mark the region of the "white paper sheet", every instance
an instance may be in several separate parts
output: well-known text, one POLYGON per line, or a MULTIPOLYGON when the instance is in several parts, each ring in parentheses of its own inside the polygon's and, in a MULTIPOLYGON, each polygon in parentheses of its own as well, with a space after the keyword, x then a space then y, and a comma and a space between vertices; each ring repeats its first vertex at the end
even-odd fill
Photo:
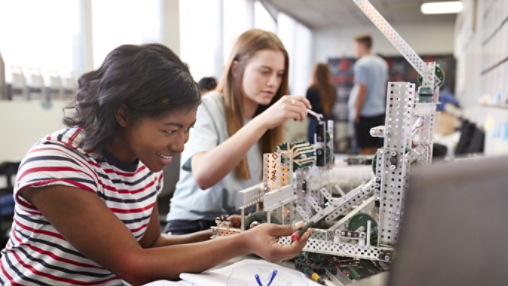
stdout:
MULTIPOLYGON (((263 260, 246 259, 241 261, 220 269, 211 270, 198 274, 181 273, 180 278, 187 282, 189 282, 196 286, 226 286, 228 278, 233 268, 236 268, 254 262, 260 263, 264 263, 268 265, 273 264, 263 260)), ((309 279, 309 286, 321 286, 321 285, 309 279)))

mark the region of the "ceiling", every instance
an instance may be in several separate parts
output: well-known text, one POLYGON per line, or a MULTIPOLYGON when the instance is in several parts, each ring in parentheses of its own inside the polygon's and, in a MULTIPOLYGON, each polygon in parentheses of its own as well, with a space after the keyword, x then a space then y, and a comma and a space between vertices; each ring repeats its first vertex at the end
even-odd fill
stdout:
MULTIPOLYGON (((371 23, 370 21, 356 5, 352 0, 263 0, 273 6, 281 12, 286 13, 312 29, 321 29, 367 25, 371 23)), ((411 24, 434 23, 455 23, 456 14, 436 15, 423 15, 420 10, 421 4, 425 2, 440 2, 448 0, 369 0, 386 19, 391 24, 411 24)))

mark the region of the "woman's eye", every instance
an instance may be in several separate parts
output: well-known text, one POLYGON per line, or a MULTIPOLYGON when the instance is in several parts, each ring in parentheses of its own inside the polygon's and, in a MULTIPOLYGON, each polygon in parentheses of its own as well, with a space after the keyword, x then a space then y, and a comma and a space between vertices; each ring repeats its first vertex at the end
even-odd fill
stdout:
POLYGON ((269 73, 269 71, 261 71, 261 74, 264 75, 268 75, 269 73))
POLYGON ((171 135, 177 131, 164 131, 168 134, 171 135))
POLYGON ((277 74, 278 77, 281 78, 283 77, 283 74, 277 74))

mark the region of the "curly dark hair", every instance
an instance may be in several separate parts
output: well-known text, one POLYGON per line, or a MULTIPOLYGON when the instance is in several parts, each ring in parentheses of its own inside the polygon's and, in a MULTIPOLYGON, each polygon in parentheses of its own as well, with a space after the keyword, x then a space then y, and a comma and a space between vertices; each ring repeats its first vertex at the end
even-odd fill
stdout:
POLYGON ((143 118, 159 118, 174 110, 185 108, 190 110, 200 104, 201 98, 197 83, 193 79, 187 66, 168 48, 159 44, 148 44, 144 45, 121 45, 108 54, 102 65, 96 70, 83 74, 78 80, 78 90, 75 100, 65 109, 75 109, 72 115, 63 117, 63 123, 69 127, 81 127, 84 133, 83 143, 85 148, 96 151, 100 153, 111 145, 117 133, 121 128, 116 118, 116 112, 122 106, 127 107, 128 114, 132 120, 137 121, 143 118))

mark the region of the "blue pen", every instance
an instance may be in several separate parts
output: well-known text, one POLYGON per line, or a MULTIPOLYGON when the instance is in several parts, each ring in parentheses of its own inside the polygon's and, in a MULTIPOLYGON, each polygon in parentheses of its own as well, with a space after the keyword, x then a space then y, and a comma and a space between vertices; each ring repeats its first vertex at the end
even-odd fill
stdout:
MULTIPOLYGON (((270 286, 272 282, 277 274, 277 270, 275 270, 272 272, 272 276, 271 276, 270 280, 266 286, 270 286)), ((259 286, 263 286, 263 285, 260 280, 260 278, 258 274, 257 275, 256 273, 255 278, 259 286)))

